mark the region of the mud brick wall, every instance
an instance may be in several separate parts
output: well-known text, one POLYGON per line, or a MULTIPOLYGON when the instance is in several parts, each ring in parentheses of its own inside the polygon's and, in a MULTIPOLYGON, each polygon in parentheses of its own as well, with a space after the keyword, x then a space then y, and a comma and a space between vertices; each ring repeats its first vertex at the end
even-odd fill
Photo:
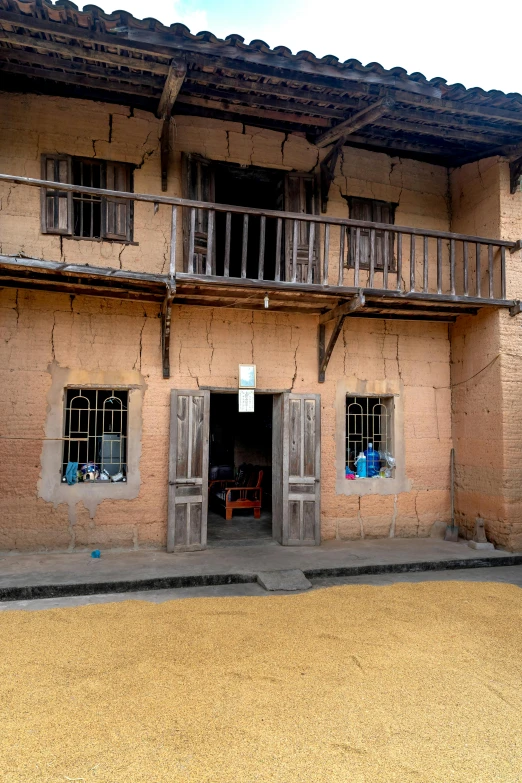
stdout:
MULTIPOLYGON (((171 388, 236 387, 238 363, 257 363, 258 387, 320 393, 322 405, 322 539, 429 535, 433 522, 449 520, 449 455, 451 444, 450 342, 447 325, 355 319, 348 320, 332 356, 325 384, 317 384, 317 318, 306 315, 175 306, 173 313, 171 379, 162 379, 159 310, 153 305, 4 288, 0 296, 2 394, 0 456, 0 551, 80 550, 95 547, 132 548, 165 547, 166 525, 169 394, 171 388), (41 439, 50 431, 49 417, 63 399, 62 377, 89 383, 104 381, 130 385, 141 397, 139 421, 128 434, 139 440, 135 485, 129 484, 124 497, 107 496, 117 487, 98 486, 89 501, 66 494, 68 487, 55 487, 61 464, 46 463, 49 453, 41 439), (364 381, 396 383, 404 410, 404 430, 396 434, 405 448, 405 491, 381 495, 338 494, 335 435, 344 424, 334 410, 337 386, 348 376, 364 381)), ((136 163, 135 191, 160 193, 159 122, 150 114, 114 105, 45 97, 2 95, 0 171, 39 177, 41 153, 57 152, 136 163)), ((0 186, 0 252, 78 263, 159 272, 168 267, 169 210, 140 203, 135 210, 135 245, 67 239, 40 233, 40 196, 36 189, 0 186)), ((398 202, 396 223, 447 230, 450 225, 447 170, 429 164, 345 148, 331 192, 329 215, 348 216, 345 195, 362 196, 398 202)), ((292 136, 233 123, 175 116, 172 130, 174 151, 169 179, 169 194, 181 195, 180 152, 196 152, 214 159, 307 172, 317 168, 317 152, 302 136, 292 136)))

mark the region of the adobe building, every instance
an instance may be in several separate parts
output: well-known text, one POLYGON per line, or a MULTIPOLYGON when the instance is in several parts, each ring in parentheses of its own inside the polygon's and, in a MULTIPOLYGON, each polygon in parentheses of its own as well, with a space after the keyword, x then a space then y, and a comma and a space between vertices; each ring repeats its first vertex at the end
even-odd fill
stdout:
POLYGON ((0 0, 0 247, 1 301, 0 552, 82 551, 97 548, 191 550, 223 539, 272 537, 284 545, 318 544, 329 539, 427 536, 450 520, 450 453, 455 448, 455 512, 462 536, 469 536, 477 516, 484 517, 489 540, 510 550, 522 548, 522 401, 522 335, 520 326, 522 206, 522 97, 426 80, 422 75, 290 50, 232 36, 225 40, 121 12, 107 15, 93 5, 80 12, 69 0, 0 0))

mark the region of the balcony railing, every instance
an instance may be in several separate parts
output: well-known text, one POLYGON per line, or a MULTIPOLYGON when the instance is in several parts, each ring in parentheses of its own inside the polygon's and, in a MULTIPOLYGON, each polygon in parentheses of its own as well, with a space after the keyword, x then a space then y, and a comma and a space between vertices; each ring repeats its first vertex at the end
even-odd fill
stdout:
POLYGON ((171 229, 169 278, 172 282, 189 280, 324 292, 347 295, 360 293, 393 298, 501 305, 514 304, 506 299, 506 249, 511 250, 516 246, 514 242, 475 236, 363 221, 208 203, 151 194, 131 193, 70 185, 43 180, 0 174, 0 182, 92 195, 103 195, 117 200, 169 205, 171 209, 171 229), (178 258, 182 246, 183 260, 178 258))

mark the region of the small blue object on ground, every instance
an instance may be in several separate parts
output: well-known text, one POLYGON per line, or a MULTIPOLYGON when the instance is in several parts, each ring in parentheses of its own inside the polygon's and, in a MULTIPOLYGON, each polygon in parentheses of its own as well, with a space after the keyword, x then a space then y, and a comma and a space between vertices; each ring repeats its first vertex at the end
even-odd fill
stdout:
POLYGON ((91 552, 91 557, 94 558, 99 558, 101 557, 101 553, 100 550, 97 549, 91 552))

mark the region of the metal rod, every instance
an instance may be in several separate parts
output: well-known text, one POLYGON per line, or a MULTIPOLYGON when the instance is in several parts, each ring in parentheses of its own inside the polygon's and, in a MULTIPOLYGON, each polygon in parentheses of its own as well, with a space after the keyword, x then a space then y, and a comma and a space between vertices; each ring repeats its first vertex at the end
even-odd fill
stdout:
POLYGON ((428 293, 429 279, 429 254, 428 237, 425 236, 423 243, 423 291, 428 293))
POLYGON ((410 290, 411 292, 415 291, 415 236, 411 234, 410 239, 410 290))
POLYGON ((467 242, 463 242, 463 279, 464 295, 468 296, 469 290, 469 247, 467 242))
POLYGON ((188 260, 188 269, 189 273, 194 273, 194 254, 195 232, 196 210, 195 208, 191 208, 190 217, 189 245, 188 260))
POLYGON ((282 218, 277 218, 276 239, 275 266, 275 281, 279 282, 281 278, 281 255, 282 233, 282 218))
POLYGON ((244 213, 243 220, 242 249, 241 272, 241 278, 246 278, 247 274, 247 261, 248 239, 248 233, 249 215, 244 213))
POLYGON ((264 269, 265 247, 266 221, 266 217, 261 215, 260 222, 260 229, 259 252, 258 279, 263 280, 264 276, 264 269))
POLYGON ((231 213, 227 211, 226 216, 225 245, 224 268, 224 276, 229 278, 230 272, 230 257, 231 235, 231 213))
POLYGON ((480 298, 481 296, 481 247, 480 243, 476 243, 476 296, 480 298))
POLYGON ((313 259, 314 253, 315 231, 315 224, 311 222, 309 229, 309 237, 308 258, 308 262, 307 283, 310 284, 313 282, 313 259))
POLYGON ((292 282, 296 282, 297 278, 297 263, 298 241, 299 224, 298 220, 293 220, 293 232, 292 255, 292 265, 291 276, 292 282))
POLYGON ((174 280, 176 272, 176 248, 177 226, 177 216, 178 206, 172 206, 171 223, 170 252, 170 258, 169 275, 172 282, 174 280))
POLYGON ((397 291, 402 291, 402 241, 403 235, 399 232, 397 236, 397 291))
POLYGON ((330 225, 326 223, 325 227, 324 238, 324 249, 323 272, 323 285, 328 285, 329 259, 330 235, 330 225))
POLYGON ((443 276, 442 273, 442 239, 437 237, 437 293, 440 294, 442 293, 443 276))
POLYGON ((346 231, 344 226, 341 226, 340 231, 340 243, 339 260, 338 281, 338 285, 343 286, 344 268, 345 239, 345 233, 346 231))

